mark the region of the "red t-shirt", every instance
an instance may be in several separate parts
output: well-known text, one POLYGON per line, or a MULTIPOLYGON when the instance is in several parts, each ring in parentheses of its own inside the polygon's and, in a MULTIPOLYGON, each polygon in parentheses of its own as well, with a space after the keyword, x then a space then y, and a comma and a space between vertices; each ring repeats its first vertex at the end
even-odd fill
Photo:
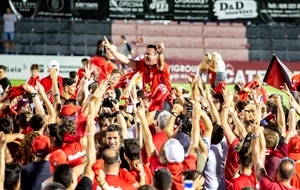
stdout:
MULTIPOLYGON (((49 75, 46 77, 41 79, 40 84, 41 82, 41 84, 44 88, 46 93, 50 91, 52 88, 52 81, 50 77, 50 75, 49 75)), ((58 80, 60 94, 62 94, 64 92, 63 83, 63 77, 59 76, 58 77, 57 82, 58 80)))
POLYGON ((31 77, 28 79, 27 84, 31 85, 31 86, 35 87, 37 82, 40 81, 40 77, 38 76, 34 77, 36 78, 31 77))
MULTIPOLYGON (((299 188, 300 190, 300 176, 299 171, 298 173, 295 169, 295 172, 290 182, 291 186, 296 187, 294 188, 299 188)), ((294 163, 296 164, 296 168, 298 163, 294 163)))
MULTIPOLYGON (((145 175, 146 183, 147 184, 152 184, 152 175, 149 167, 144 164, 143 165, 144 170, 146 177, 145 175)), ((139 172, 135 170, 133 170, 129 171, 130 174, 135 177, 136 181, 138 182, 140 181, 140 177, 139 172)))
POLYGON ((67 157, 67 163, 72 167, 74 167, 78 165, 82 164, 83 161, 86 154, 85 148, 84 148, 80 142, 81 141, 79 141, 64 145, 61 149, 64 151, 67 157))
POLYGON ((83 68, 79 68, 77 72, 78 74, 78 84, 80 81, 84 76, 84 74, 85 70, 83 68))
POLYGON ((160 152, 162 147, 164 144, 168 139, 168 138, 165 132, 164 131, 160 131, 162 132, 159 132, 155 134, 152 136, 152 140, 155 146, 158 153, 160 152))
POLYGON ((233 176, 233 175, 238 167, 238 161, 239 157, 237 153, 234 149, 240 142, 241 141, 237 138, 235 138, 231 145, 228 145, 228 155, 226 160, 225 169, 225 174, 226 184, 227 188, 228 188, 233 176))
POLYGON ((116 189, 120 188, 124 190, 136 190, 136 189, 132 184, 128 183, 124 180, 118 176, 112 175, 110 175, 106 174, 106 178, 105 178, 110 188, 111 189, 115 188, 116 189))
POLYGON ((293 188, 291 188, 287 187, 283 185, 283 184, 279 182, 275 182, 271 181, 269 177, 265 175, 264 175, 261 180, 260 183, 260 189, 263 190, 300 190, 296 188, 291 187, 293 188))
POLYGON ((252 174, 248 176, 249 175, 242 174, 237 178, 232 179, 229 187, 230 190, 240 190, 244 187, 254 187, 255 189, 256 185, 256 180, 254 171, 252 174))
MULTIPOLYGON (((124 181, 128 184, 133 186, 137 181, 136 180, 134 176, 133 175, 132 176, 130 172, 123 168, 120 168, 118 176, 119 178, 120 179, 124 181)), ((98 190, 99 185, 97 181, 95 180, 94 179, 92 190, 98 190)))
MULTIPOLYGON (((184 189, 183 182, 183 177, 182 175, 183 171, 188 170, 196 170, 197 157, 192 155, 190 155, 181 163, 168 163, 166 167, 170 172, 172 175, 172 190, 182 190, 184 189)), ((156 169, 163 167, 160 163, 159 160, 158 156, 156 154, 152 154, 149 159, 150 161, 150 168, 152 172, 152 174, 154 173, 156 169)))
POLYGON ((150 67, 146 65, 144 59, 141 60, 136 62, 136 71, 138 71, 142 74, 143 88, 143 90, 147 93, 145 94, 151 95, 151 91, 152 93, 159 85, 160 84, 164 84, 166 87, 169 93, 169 95, 166 99, 166 101, 171 101, 172 99, 171 94, 172 90, 171 81, 170 76, 171 78, 171 74, 170 74, 168 65, 165 63, 162 71, 159 70, 156 65, 150 67))

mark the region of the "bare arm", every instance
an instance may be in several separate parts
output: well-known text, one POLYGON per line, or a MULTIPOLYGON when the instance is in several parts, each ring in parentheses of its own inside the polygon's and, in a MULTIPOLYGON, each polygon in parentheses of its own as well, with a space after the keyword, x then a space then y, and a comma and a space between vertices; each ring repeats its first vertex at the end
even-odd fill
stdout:
POLYGON ((282 105, 281 101, 279 96, 275 96, 275 100, 277 107, 277 120, 278 124, 281 129, 281 134, 285 139, 286 135, 286 125, 285 116, 282 105))
POLYGON ((152 136, 148 125, 147 120, 145 116, 145 108, 142 101, 140 101, 140 105, 137 111, 138 117, 140 118, 141 124, 141 128, 143 137, 146 150, 147 154, 148 157, 150 157, 154 152, 155 154, 156 148, 152 140, 152 136))
POLYGON ((110 43, 104 35, 104 40, 103 44, 105 47, 106 48, 110 51, 115 58, 124 64, 126 64, 127 65, 133 69, 137 68, 136 67, 136 63, 135 61, 130 59, 125 55, 122 54, 116 50, 111 49, 111 47, 110 43))
POLYGON ((173 107, 172 112, 171 110, 171 115, 165 128, 165 132, 169 139, 170 138, 173 136, 174 130, 174 126, 176 117, 182 112, 183 108, 181 105, 177 104, 176 103, 173 107))
POLYGON ((231 94, 223 93, 224 103, 224 105, 222 107, 221 118, 221 122, 224 132, 226 138, 229 143, 229 144, 233 144, 232 143, 236 137, 232 131, 228 123, 228 119, 229 111, 228 111, 232 101, 233 101, 233 95, 231 94))
POLYGON ((0 189, 4 189, 5 172, 5 152, 6 144, 6 140, 5 136, 3 132, 0 132, 0 189))
POLYGON ((197 154, 195 150, 198 148, 200 135, 200 128, 199 123, 201 115, 202 110, 201 109, 201 105, 199 103, 195 103, 193 107, 192 120, 192 124, 191 139, 191 143, 189 151, 189 155, 193 155, 197 157, 197 154))
POLYGON ((38 91, 38 92, 40 95, 45 105, 49 115, 48 122, 48 124, 51 124, 56 122, 56 113, 53 107, 53 106, 49 100, 46 94, 43 86, 39 83, 37 83, 38 91))

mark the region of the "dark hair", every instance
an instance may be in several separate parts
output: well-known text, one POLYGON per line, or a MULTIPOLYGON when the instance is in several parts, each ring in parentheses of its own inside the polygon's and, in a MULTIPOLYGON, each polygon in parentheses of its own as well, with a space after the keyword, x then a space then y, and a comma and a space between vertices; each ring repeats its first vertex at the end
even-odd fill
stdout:
POLYGON ((74 84, 75 82, 76 84, 76 81, 72 79, 68 78, 63 78, 63 87, 70 86, 74 84))
POLYGON ((148 44, 146 48, 148 49, 149 48, 156 50, 154 51, 157 51, 157 49, 156 45, 152 44, 149 44, 149 46, 148 44))
POLYGON ((153 186, 149 185, 143 185, 137 188, 139 189, 136 190, 155 190, 155 188, 153 186))
POLYGON ((75 99, 69 99, 65 101, 64 104, 65 105, 74 104, 72 105, 77 105, 77 100, 75 99))
POLYGON ((20 112, 22 113, 18 113, 15 118, 14 132, 17 133, 21 130, 19 129, 26 129, 28 126, 28 121, 29 121, 32 114, 33 113, 27 112, 20 112))
POLYGON ((295 169, 295 165, 293 160, 289 159, 282 159, 284 160, 280 161, 278 168, 278 174, 283 180, 287 180, 291 179, 294 173, 295 169), (292 169, 290 169, 290 165, 293 165, 292 169))
POLYGON ((122 138, 122 130, 120 126, 116 124, 111 124, 106 128, 105 132, 106 130, 106 134, 108 132, 113 132, 117 131, 121 138, 122 138))
POLYGON ((38 114, 34 115, 30 118, 29 123, 30 127, 35 131, 37 131, 41 129, 44 125, 45 124, 44 117, 41 115, 38 114))
MULTIPOLYGON (((83 62, 85 62, 88 61, 86 62, 90 61, 86 58, 84 58, 80 61, 83 62)), ((102 44, 102 41, 101 42, 102 44)))
POLYGON ((0 65, 0 69, 4 69, 3 70, 5 73, 7 69, 6 66, 2 65, 0 65))
POLYGON ((238 112, 241 112, 246 106, 249 102, 247 101, 240 100, 236 103, 236 107, 238 110, 238 112))
POLYGON ((126 37, 123 35, 121 35, 121 38, 124 40, 126 40, 126 37))
POLYGON ((78 73, 75 71, 70 71, 69 74, 69 78, 75 80, 76 76, 78 76, 78 73))
POLYGON ((101 158, 105 161, 103 162, 107 165, 112 165, 118 162, 119 162, 120 158, 119 153, 114 150, 110 148, 106 149, 102 152, 101 158))
POLYGON ((193 180, 193 181, 199 177, 200 176, 202 176, 201 172, 200 172, 197 170, 187 170, 183 172, 184 181, 185 180, 193 180))
POLYGON ((66 189, 62 184, 55 182, 49 182, 51 183, 46 183, 46 184, 43 188, 42 190, 66 190, 66 189))
POLYGON ((137 96, 139 100, 141 98, 142 100, 145 96, 145 94, 143 90, 138 90, 137 92, 137 96))
POLYGON ((30 71, 35 70, 39 71, 40 69, 39 65, 37 64, 32 64, 30 68, 30 71))
POLYGON ((135 139, 125 139, 123 143, 124 143, 124 152, 126 156, 127 156, 130 161, 131 159, 131 161, 140 159, 140 152, 141 150, 137 140, 135 139))
POLYGON ((50 124, 47 126, 49 130, 49 134, 50 138, 55 138, 55 145, 61 147, 62 145, 62 140, 64 140, 60 138, 59 133, 59 125, 56 123, 52 123, 54 124, 50 124))
POLYGON ((238 161, 243 167, 250 168, 252 165, 252 158, 251 154, 245 154, 247 155, 240 153, 238 153, 239 157, 239 161, 238 161))
POLYGON ((221 125, 217 124, 218 123, 213 123, 213 130, 211 140, 211 144, 214 144, 215 145, 220 143, 224 137, 224 131, 221 125))
POLYGON ((66 133, 75 134, 75 127, 73 121, 69 120, 63 120, 59 126, 58 131, 58 135, 61 140, 65 138, 64 137, 66 133))
POLYGON ((0 131, 5 132, 3 133, 8 134, 12 132, 13 132, 13 120, 12 122, 11 118, 7 118, 9 117, 5 118, 1 118, 0 121, 0 131))
POLYGON ((163 168, 159 168, 161 169, 156 170, 153 176, 153 186, 158 190, 166 190, 171 188, 172 184, 172 176, 168 169, 163 168))
POLYGON ((239 94, 241 90, 241 87, 237 84, 234 85, 234 90, 238 92, 239 94))
POLYGON ((218 99, 220 102, 220 104, 223 104, 224 103, 224 99, 222 94, 213 93, 212 96, 214 99, 218 99))
POLYGON ((14 189, 17 185, 20 178, 21 169, 21 165, 16 163, 10 162, 12 163, 6 163, 5 166, 5 176, 4 185, 4 189, 9 190, 14 189))
POLYGON ((73 173, 72 171, 72 167, 67 164, 61 164, 57 166, 53 174, 53 181, 62 184, 66 188, 70 187, 70 186, 72 182, 72 177, 73 173))

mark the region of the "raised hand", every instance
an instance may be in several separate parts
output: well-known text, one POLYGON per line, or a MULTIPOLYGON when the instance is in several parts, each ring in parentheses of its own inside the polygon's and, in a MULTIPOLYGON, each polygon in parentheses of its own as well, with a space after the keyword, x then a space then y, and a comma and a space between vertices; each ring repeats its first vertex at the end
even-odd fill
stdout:
POLYGON ((109 50, 111 50, 111 44, 110 43, 104 35, 104 41, 102 43, 103 46, 109 50))
POLYGON ((163 41, 156 44, 157 51, 158 53, 162 53, 165 48, 165 44, 164 46, 165 40, 163 40, 163 41))

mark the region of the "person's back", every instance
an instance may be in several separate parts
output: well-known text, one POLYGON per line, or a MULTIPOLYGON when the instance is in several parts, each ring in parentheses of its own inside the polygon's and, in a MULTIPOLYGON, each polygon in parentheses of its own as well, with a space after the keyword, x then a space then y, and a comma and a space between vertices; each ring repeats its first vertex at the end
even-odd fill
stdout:
POLYGON ((228 149, 227 148, 226 140, 225 139, 217 145, 211 144, 209 152, 209 155, 205 170, 204 169, 205 183, 205 189, 213 190, 214 189, 226 189, 225 175, 224 170, 228 149))
POLYGON ((47 179, 52 176, 51 172, 50 171, 50 164, 48 160, 47 161, 47 157, 50 152, 51 145, 49 137, 42 135, 37 137, 36 137, 33 142, 32 148, 36 158, 35 161, 27 165, 22 168, 21 177, 21 189, 24 190, 34 190, 41 189, 42 183, 47 179))

